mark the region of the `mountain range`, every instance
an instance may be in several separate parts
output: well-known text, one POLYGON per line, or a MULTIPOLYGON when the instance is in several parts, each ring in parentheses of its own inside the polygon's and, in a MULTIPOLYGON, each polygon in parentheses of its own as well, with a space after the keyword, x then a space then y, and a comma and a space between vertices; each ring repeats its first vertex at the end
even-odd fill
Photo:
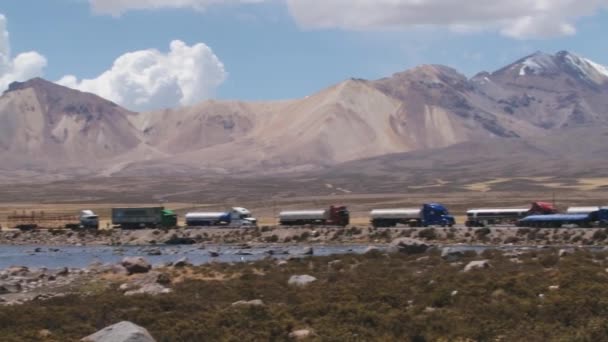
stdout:
MULTIPOLYGON (((492 157, 503 166, 516 161, 512 158, 564 158, 574 165, 587 162, 608 151, 599 143, 590 148, 572 141, 582 137, 591 143, 601 140, 603 128, 608 128, 608 68, 572 53, 563 51, 555 54, 535 53, 493 72, 482 72, 470 78, 449 67, 438 65, 424 65, 377 80, 350 79, 301 99, 261 102, 224 101, 210 100, 193 106, 138 113, 130 111, 95 95, 74 90, 38 78, 11 85, 0 98, 0 180, 8 181, 33 179, 44 180, 87 176, 238 175, 315 172, 357 168, 368 169, 377 164, 390 165, 391 161, 416 159, 421 166, 425 160, 453 160, 462 163, 478 163, 480 158, 492 157)), ((400 172, 408 168, 408 163, 402 163, 393 172, 400 172)))

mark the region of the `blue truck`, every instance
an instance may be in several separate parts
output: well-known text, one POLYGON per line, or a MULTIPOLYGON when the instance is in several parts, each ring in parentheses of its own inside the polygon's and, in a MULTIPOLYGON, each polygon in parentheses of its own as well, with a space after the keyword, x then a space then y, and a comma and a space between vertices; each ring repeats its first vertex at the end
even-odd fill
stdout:
POLYGON ((600 227, 608 227, 608 208, 599 208, 601 209, 584 214, 561 214, 539 215, 531 215, 517 221, 517 226, 522 227, 554 228, 559 228, 565 225, 574 225, 585 228, 590 228, 595 226, 600 227))
POLYGON ((455 224, 455 220, 453 216, 449 214, 448 209, 441 204, 437 203, 424 204, 421 208, 380 209, 375 209, 370 212, 370 218, 371 224, 375 227, 395 227, 398 223, 412 227, 442 226, 443 227, 447 226, 451 227, 455 224))

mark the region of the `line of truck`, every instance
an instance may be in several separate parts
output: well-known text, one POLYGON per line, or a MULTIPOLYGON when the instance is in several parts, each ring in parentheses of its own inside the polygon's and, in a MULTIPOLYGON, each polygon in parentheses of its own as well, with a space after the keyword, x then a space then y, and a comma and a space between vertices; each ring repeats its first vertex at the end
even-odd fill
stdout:
MULTIPOLYGON (((530 207, 508 208, 480 208, 467 210, 465 225, 469 227, 483 227, 501 225, 515 225, 521 227, 561 227, 565 225, 575 225, 581 227, 608 226, 608 206, 570 207, 565 213, 561 213, 549 202, 533 202, 530 207)), ((426 203, 417 208, 400 208, 374 209, 369 212, 370 224, 377 228, 396 227, 400 225, 412 227, 427 227, 431 226, 450 227, 456 224, 455 218, 450 213, 447 207, 439 203, 426 203)), ((111 221, 113 227, 125 229, 156 228, 175 228, 179 226, 178 215, 173 211, 160 206, 156 207, 111 208, 111 221)), ((332 205, 325 209, 291 210, 281 211, 278 215, 278 224, 284 226, 316 225, 321 226, 337 226, 344 227, 350 224, 350 212, 345 205, 332 205)), ((59 228, 48 223, 61 222, 62 228, 99 229, 99 217, 91 210, 82 210, 79 216, 59 216, 37 214, 8 216, 13 228, 27 230, 41 227, 50 228, 59 228)), ((185 227, 240 227, 244 228, 257 226, 258 221, 247 208, 233 207, 226 211, 206 211, 187 212, 185 218, 185 227)))

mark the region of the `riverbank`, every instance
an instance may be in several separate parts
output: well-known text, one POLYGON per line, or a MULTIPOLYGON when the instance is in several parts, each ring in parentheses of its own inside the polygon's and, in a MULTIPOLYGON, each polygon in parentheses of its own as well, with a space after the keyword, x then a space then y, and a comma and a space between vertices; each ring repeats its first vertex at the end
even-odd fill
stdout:
POLYGON ((19 305, 0 308, 0 333, 5 341, 40 340, 43 334, 48 341, 75 341, 111 324, 127 320, 144 327, 159 341, 198 340, 288 340, 303 336, 309 340, 413 340, 417 341, 446 340, 524 340, 528 341, 565 340, 606 340, 608 336, 603 324, 606 307, 603 299, 608 295, 608 253, 602 251, 542 249, 505 251, 487 250, 480 253, 431 248, 418 244, 393 244, 393 254, 371 250, 364 254, 301 257, 284 260, 269 259, 239 263, 211 263, 193 267, 185 263, 152 268, 144 272, 129 274, 124 266, 101 266, 87 273, 96 275, 79 283, 76 292, 48 299, 41 298, 19 305), (139 292, 144 286, 154 290, 149 293, 139 292))
POLYGON ((345 228, 329 227, 282 227, 264 226, 255 228, 241 229, 218 228, 182 229, 103 230, 91 231, 51 230, 42 229, 33 231, 5 230, 0 231, 0 245, 91 246, 143 246, 158 245, 253 244, 286 244, 301 243, 324 244, 383 244, 400 237, 407 237, 421 239, 432 243, 451 244, 520 245, 587 245, 608 246, 608 228, 524 228, 512 227, 469 228, 462 226, 447 228, 379 228, 354 226, 345 228))

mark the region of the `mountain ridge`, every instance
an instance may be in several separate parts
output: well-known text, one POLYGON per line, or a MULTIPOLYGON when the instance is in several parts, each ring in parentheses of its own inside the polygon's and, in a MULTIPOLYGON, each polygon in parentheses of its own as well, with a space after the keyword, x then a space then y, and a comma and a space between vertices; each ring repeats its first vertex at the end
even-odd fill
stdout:
POLYGON ((318 170, 353 161, 416 151, 436 151, 466 142, 496 139, 536 140, 562 130, 582 126, 608 126, 608 68, 572 53, 561 51, 553 55, 537 52, 493 72, 481 72, 470 78, 447 66, 426 64, 376 80, 349 79, 300 99, 263 102, 211 100, 187 107, 138 113, 129 111, 93 94, 79 92, 38 78, 11 84, 0 98, 0 156, 5 161, 0 173, 18 173, 25 167, 42 174, 48 169, 68 177, 75 174, 112 175, 155 174, 181 174, 280 173, 318 170))

